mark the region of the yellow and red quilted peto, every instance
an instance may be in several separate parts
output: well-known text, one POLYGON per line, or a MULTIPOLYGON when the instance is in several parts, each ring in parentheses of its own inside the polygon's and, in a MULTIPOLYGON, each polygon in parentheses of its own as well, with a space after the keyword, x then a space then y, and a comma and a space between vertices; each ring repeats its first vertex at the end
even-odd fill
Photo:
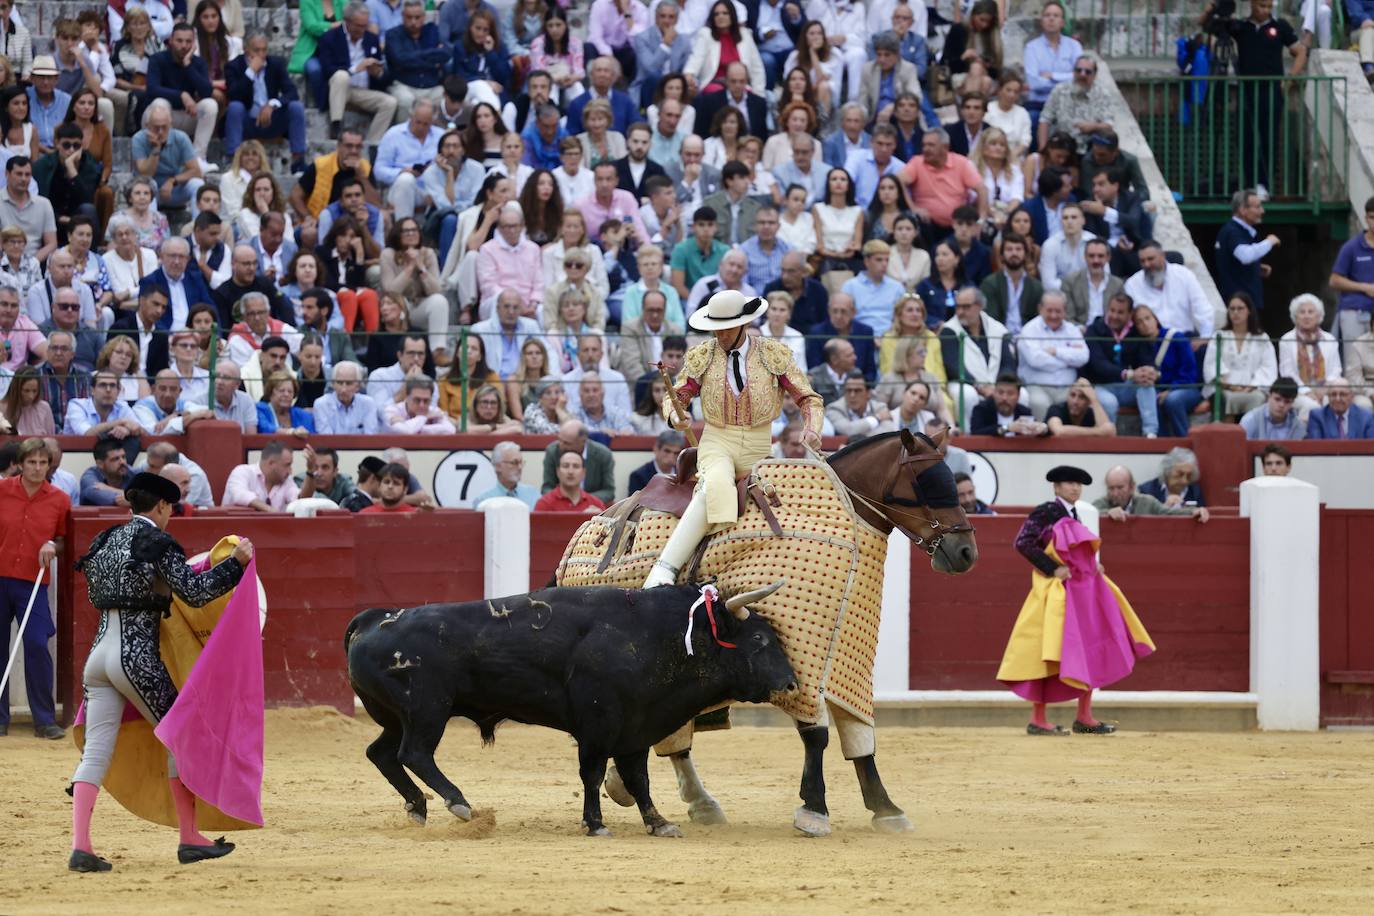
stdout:
MULTIPOLYGON (((754 475, 762 483, 773 486, 782 505, 773 510, 783 532, 781 539, 773 534, 759 509, 751 503, 735 525, 709 536, 697 578, 714 581, 727 593, 742 593, 785 577, 787 585, 753 608, 772 624, 799 678, 800 693, 779 708, 803 722, 817 722, 823 700, 835 703, 870 725, 873 721, 873 668, 880 617, 886 536, 863 521, 854 511, 846 492, 827 464, 807 459, 768 459, 755 466, 754 475)), ((566 549, 557 574, 558 585, 640 587, 678 520, 667 513, 645 510, 634 527, 625 529, 618 555, 602 574, 596 571, 610 542, 611 517, 598 515, 582 525, 566 549)))

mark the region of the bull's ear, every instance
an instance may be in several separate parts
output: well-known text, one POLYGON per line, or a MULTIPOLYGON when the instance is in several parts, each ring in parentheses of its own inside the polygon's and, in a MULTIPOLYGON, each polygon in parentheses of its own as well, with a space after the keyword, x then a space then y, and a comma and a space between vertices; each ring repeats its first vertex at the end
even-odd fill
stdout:
POLYGON ((765 599, 786 584, 786 579, 781 579, 770 585, 731 597, 726 600, 726 607, 735 618, 742 621, 748 618, 749 614, 748 605, 765 599))
POLYGON ((907 428, 902 428, 899 433, 903 447, 908 454, 915 454, 917 451, 916 442, 911 432, 907 428))

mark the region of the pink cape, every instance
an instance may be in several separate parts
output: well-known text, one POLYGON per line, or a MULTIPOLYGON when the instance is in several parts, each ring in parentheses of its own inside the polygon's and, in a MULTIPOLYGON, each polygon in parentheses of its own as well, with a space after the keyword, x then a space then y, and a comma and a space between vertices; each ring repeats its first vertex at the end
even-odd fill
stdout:
POLYGON ((240 585, 236 588, 167 716, 156 726, 155 735, 174 755, 184 784, 192 793, 230 816, 262 826, 261 794, 264 752, 264 676, 255 561, 250 561, 240 585))

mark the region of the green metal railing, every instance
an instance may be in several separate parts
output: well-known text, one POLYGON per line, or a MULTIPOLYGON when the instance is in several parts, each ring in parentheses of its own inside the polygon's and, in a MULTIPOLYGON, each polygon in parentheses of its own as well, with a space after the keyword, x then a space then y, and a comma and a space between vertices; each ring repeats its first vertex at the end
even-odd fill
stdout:
POLYGON ((1347 202, 1342 186, 1348 170, 1351 140, 1345 117, 1347 86, 1343 77, 1306 75, 1294 77, 1185 77, 1147 82, 1136 89, 1136 116, 1169 187, 1188 205, 1228 204, 1232 194, 1244 186, 1264 185, 1271 197, 1271 207, 1318 212, 1325 206, 1347 202))

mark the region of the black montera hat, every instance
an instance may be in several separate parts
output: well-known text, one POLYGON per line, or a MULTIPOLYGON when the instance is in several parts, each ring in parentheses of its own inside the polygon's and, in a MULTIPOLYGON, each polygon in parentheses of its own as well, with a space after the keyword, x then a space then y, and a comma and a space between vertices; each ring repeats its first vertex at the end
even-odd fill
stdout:
POLYGON ((137 490, 151 494, 173 505, 179 503, 181 496, 180 487, 172 481, 157 474, 145 471, 137 474, 130 480, 125 492, 137 490))
POLYGON ((1075 482, 1085 485, 1092 485, 1092 476, 1086 471, 1078 467, 1067 465, 1061 465, 1053 468, 1046 474, 1046 480, 1052 483, 1067 482, 1075 482))

